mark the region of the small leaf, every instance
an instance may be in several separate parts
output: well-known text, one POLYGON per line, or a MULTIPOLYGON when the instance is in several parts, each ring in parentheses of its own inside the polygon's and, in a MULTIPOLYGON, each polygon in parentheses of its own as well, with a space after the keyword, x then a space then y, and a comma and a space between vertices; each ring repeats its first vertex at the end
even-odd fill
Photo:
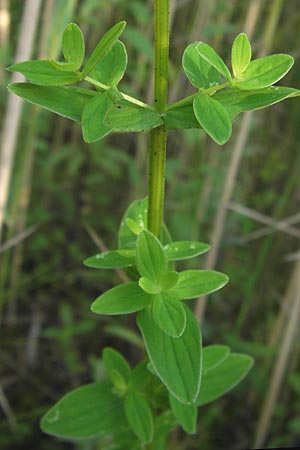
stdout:
POLYGON ((245 33, 240 33, 235 39, 233 43, 231 54, 231 63, 233 71, 234 76, 238 76, 246 70, 250 63, 252 54, 251 47, 248 37, 245 33))
POLYGON ((145 277, 152 281, 154 284, 159 285, 159 281, 163 275, 167 272, 167 260, 161 244, 157 238, 150 232, 144 229, 139 235, 137 239, 136 254, 136 262, 137 268, 141 276, 145 277))
POLYGON ((113 130, 104 123, 104 119, 107 112, 112 106, 112 102, 106 93, 100 93, 87 103, 83 111, 82 118, 82 129, 83 135, 85 142, 90 143, 100 140, 113 130))
POLYGON ((237 354, 231 354, 224 362, 208 372, 207 375, 203 375, 201 389, 196 404, 199 406, 209 403, 217 399, 235 387, 247 374, 253 365, 253 359, 247 355, 237 354))
POLYGON ((150 408, 146 400, 142 396, 138 394, 130 393, 125 398, 125 410, 126 416, 132 430, 140 440, 144 443, 149 443, 153 440, 154 427, 152 413, 150 408))
POLYGON ((182 62, 183 67, 186 74, 192 85, 197 88, 207 88, 211 87, 220 83, 220 75, 216 69, 208 62, 203 58, 197 50, 199 42, 194 43, 189 45, 184 52, 182 62))
POLYGON ((180 402, 174 397, 169 393, 169 400, 172 411, 176 419, 182 428, 189 434, 195 434, 196 430, 197 414, 197 406, 194 404, 190 405, 186 405, 180 402))
POLYGON ((221 145, 227 142, 231 136, 232 128, 231 122, 228 113, 222 104, 210 96, 204 93, 205 92, 201 92, 196 95, 194 99, 193 104, 195 115, 198 121, 202 127, 213 140, 217 143, 221 145))
POLYGON ((279 87, 270 87, 262 89, 254 89, 250 91, 233 88, 220 91, 215 94, 214 98, 223 104, 232 118, 232 119, 239 113, 244 111, 260 109, 272 105, 285 99, 300 96, 300 90, 284 87, 279 87))
POLYGON ((121 249, 119 250, 115 250, 104 252, 88 258, 84 260, 84 265, 91 268, 108 269, 120 268, 127 267, 131 266, 135 264, 135 250, 127 250, 121 249))
POLYGON ((126 314, 141 310, 151 301, 151 296, 142 290, 137 283, 133 282, 123 284, 119 285, 105 292, 93 302, 91 309, 94 313, 110 315, 126 314))
POLYGON ((140 362, 133 368, 130 379, 129 389, 134 392, 140 392, 145 391, 148 383, 151 390, 156 382, 156 380, 160 383, 157 377, 153 377, 153 375, 148 369, 148 364, 149 364, 148 360, 144 360, 140 362))
POLYGON ((230 349, 228 346, 220 345, 210 345, 203 348, 203 375, 210 371, 214 369, 224 361, 230 354, 230 349))
POLYGON ((290 70, 295 60, 289 55, 283 54, 276 54, 253 60, 248 67, 239 77, 234 80, 233 85, 241 89, 248 90, 265 88, 272 85, 281 79, 290 70))
POLYGON ((164 250, 169 261, 173 261, 180 260, 189 259, 207 252, 210 248, 210 245, 204 243, 193 241, 174 241, 164 246, 164 250))
POLYGON ((81 120, 83 110, 88 101, 94 97, 96 92, 74 87, 66 87, 62 86, 58 87, 50 87, 40 86, 29 83, 15 83, 8 86, 8 90, 30 102, 72 120, 79 121, 81 120))
POLYGON ((128 427, 126 418, 123 411, 122 400, 113 394, 109 385, 103 382, 98 382, 79 387, 67 394, 52 407, 44 416, 41 421, 41 427, 44 432, 60 438, 75 439, 79 439, 94 438, 103 435, 107 435, 124 430, 128 427))
POLYGON ((185 329, 186 325, 186 316, 184 307, 182 303, 177 299, 171 296, 164 292, 161 293, 154 296, 153 303, 151 310, 153 319, 163 332, 172 337, 177 338, 182 335, 185 329))
POLYGON ((160 286, 162 291, 166 291, 174 287, 177 283, 179 279, 179 274, 175 271, 169 271, 161 278, 160 282, 160 286))
POLYGON ((31 82, 38 85, 45 86, 55 86, 73 84, 81 80, 81 75, 73 71, 62 71, 54 67, 49 60, 32 60, 18 63, 13 65, 8 68, 9 71, 16 71, 21 73, 31 82))
POLYGON ((130 377, 131 371, 130 366, 122 355, 114 349, 108 347, 103 350, 102 357, 106 373, 109 379, 110 375, 114 370, 121 374, 125 381, 128 382, 130 377))
POLYGON ((111 49, 101 60, 94 68, 90 75, 93 79, 109 86, 117 86, 123 76, 127 66, 127 54, 126 49, 123 43, 117 40, 113 45, 111 49))
POLYGON ((177 298, 184 300, 196 298, 199 296, 213 292, 218 290, 228 283, 229 278, 224 274, 216 271, 204 270, 187 270, 179 273, 179 278, 178 282, 174 288, 169 293, 178 297, 177 298))
POLYGON ((218 54, 212 47, 207 44, 203 42, 199 42, 196 48, 196 49, 201 57, 203 58, 217 70, 226 80, 231 81, 232 78, 230 72, 228 68, 222 59, 218 54))
POLYGON ((108 30, 101 39, 86 63, 82 73, 82 78, 86 77, 107 54, 111 49, 114 44, 118 39, 120 35, 124 29, 126 25, 126 21, 121 21, 108 30))
POLYGON ((139 280, 139 286, 146 292, 150 294, 157 294, 159 291, 159 286, 158 286, 146 277, 141 277, 139 280))
POLYGON ((137 320, 138 325, 143 335, 148 355, 158 376, 173 396, 183 403, 190 404, 194 402, 198 395, 201 381, 202 354, 201 337, 198 323, 190 309, 186 307, 185 309, 187 318, 185 331, 181 337, 173 338, 164 333, 153 320, 150 312, 146 309, 138 313, 137 320))
POLYGON ((81 30, 75 23, 71 23, 66 26, 63 34, 62 43, 62 51, 66 62, 75 63, 77 71, 79 69, 83 61, 85 52, 85 47, 83 35, 81 30))
POLYGON ((162 118, 155 112, 151 110, 144 108, 132 105, 125 101, 119 101, 109 110, 105 117, 105 124, 112 129, 117 132, 131 132, 148 131, 161 125, 163 122, 162 118))
POLYGON ((188 104, 172 107, 166 111, 162 117, 165 126, 167 130, 191 129, 196 128, 201 128, 201 127, 195 116, 192 102, 189 102, 188 104))

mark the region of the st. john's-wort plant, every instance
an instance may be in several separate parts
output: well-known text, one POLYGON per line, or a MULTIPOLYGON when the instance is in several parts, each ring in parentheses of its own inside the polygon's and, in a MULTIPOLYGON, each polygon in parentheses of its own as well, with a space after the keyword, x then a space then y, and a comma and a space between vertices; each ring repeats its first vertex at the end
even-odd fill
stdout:
POLYGON ((85 63, 85 45, 81 29, 74 23, 69 24, 64 31, 62 42, 64 61, 34 60, 15 64, 8 70, 21 72, 30 82, 9 85, 9 90, 30 102, 73 120, 81 121, 84 140, 89 143, 97 141, 113 132, 150 132, 149 185, 148 198, 134 201, 128 208, 120 224, 117 249, 98 254, 85 260, 86 266, 98 269, 110 269, 123 268, 132 281, 118 285, 99 296, 92 304, 93 313, 111 315, 137 313, 137 323, 144 340, 147 357, 133 369, 120 353, 110 348, 103 349, 103 359, 107 380, 84 385, 68 393, 50 409, 42 419, 41 426, 44 432, 68 440, 97 439, 104 438, 102 449, 121 450, 148 448, 166 450, 169 432, 179 425, 188 433, 195 433, 198 408, 215 400, 237 385, 247 374, 254 362, 249 356, 232 353, 225 345, 210 345, 202 348, 200 328, 186 301, 218 290, 227 283, 229 277, 219 272, 207 270, 194 270, 176 271, 176 261, 196 257, 208 251, 210 245, 192 241, 173 241, 163 221, 164 182, 167 131, 194 128, 203 129, 217 144, 224 144, 230 138, 235 117, 242 112, 266 107, 287 98, 300 95, 300 91, 286 87, 272 86, 290 70, 294 58, 283 53, 252 60, 251 47, 246 34, 240 33, 234 41, 231 54, 232 72, 212 47, 203 42, 196 42, 189 45, 184 52, 182 60, 183 69, 196 91, 191 95, 172 104, 167 105, 168 65, 168 0, 155 0, 155 98, 154 107, 124 93, 118 87, 127 66, 126 48, 119 38, 125 26, 125 22, 118 23, 105 33, 85 63), (91 84, 94 89, 69 86, 84 81, 91 84))

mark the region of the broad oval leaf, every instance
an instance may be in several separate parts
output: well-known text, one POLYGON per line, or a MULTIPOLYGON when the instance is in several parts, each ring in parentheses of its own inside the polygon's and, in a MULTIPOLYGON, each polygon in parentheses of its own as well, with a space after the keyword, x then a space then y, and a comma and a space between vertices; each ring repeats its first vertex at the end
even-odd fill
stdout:
POLYGON ((43 86, 55 86, 73 84, 81 80, 81 75, 73 71, 62 71, 58 69, 53 66, 50 60, 32 60, 18 63, 13 65, 8 68, 9 71, 16 71, 21 73, 32 83, 43 86))
POLYGON ((222 288, 229 280, 228 276, 222 273, 216 271, 204 270, 187 270, 179 273, 179 278, 178 282, 174 288, 169 293, 176 296, 180 299, 185 300, 196 298, 202 295, 211 293, 216 291, 222 288))
POLYGON ((86 77, 107 54, 111 49, 114 44, 118 39, 124 29, 126 25, 126 21, 121 21, 108 30, 100 40, 96 47, 87 61, 82 73, 82 78, 86 77))
POLYGON ((289 71, 295 61, 292 56, 284 54, 276 54, 253 60, 248 67, 239 77, 234 80, 233 85, 243 90, 261 89, 272 85, 281 79, 289 71))
POLYGON ((231 81, 232 78, 229 70, 225 63, 215 50, 209 45, 203 42, 199 42, 196 48, 197 51, 200 55, 203 58, 217 70, 226 80, 231 81))
POLYGON ((151 296, 142 290, 136 282, 131 282, 119 285, 107 291, 100 296, 92 303, 91 310, 95 313, 100 314, 111 315, 126 314, 138 311, 142 309, 149 304, 151 300, 151 296))
POLYGON ((82 386, 68 393, 51 408, 44 416, 41 421, 41 429, 46 433, 60 438, 75 439, 79 439, 94 438, 103 435, 122 432, 128 428, 128 424, 125 416, 121 399, 113 394, 109 385, 103 382, 98 382, 82 386))
POLYGON ((154 296, 152 308, 151 311, 153 319, 163 332, 172 337, 177 338, 183 334, 186 326, 186 315, 184 305, 179 300, 164 292, 161 293, 154 296))
POLYGON ((250 63, 252 54, 251 47, 248 37, 245 33, 240 33, 235 39, 233 43, 231 54, 231 63, 234 76, 238 76, 246 70, 250 63))
POLYGON ((120 268, 127 267, 131 266, 135 264, 135 250, 130 250, 121 249, 119 250, 115 250, 104 252, 88 258, 84 260, 84 265, 91 268, 108 269, 120 268))
POLYGON ((221 145, 227 142, 231 136, 232 128, 231 122, 228 113, 223 105, 218 101, 203 92, 199 92, 195 97, 193 102, 193 106, 196 118, 202 127, 213 140, 217 143, 221 145))
POLYGON ((109 379, 111 374, 114 370, 121 374, 125 381, 129 382, 131 372, 131 368, 125 359, 120 353, 115 350, 108 347, 103 350, 102 357, 106 373, 109 379))
POLYGON ((177 283, 179 278, 179 276, 178 272, 174 271, 169 271, 161 278, 160 283, 161 291, 166 291, 173 288, 177 283))
POLYGON ((107 113, 104 120, 106 125, 112 129, 117 132, 131 132, 148 131, 161 125, 162 125, 163 121, 157 112, 142 107, 134 106, 125 101, 120 101, 115 103, 112 107, 107 113))
POLYGON ((248 373, 253 365, 253 359, 247 355, 239 354, 230 354, 223 362, 205 375, 203 375, 201 389, 196 402, 197 406, 201 406, 209 403, 217 399, 235 387, 248 373))
POLYGON ((94 97, 96 93, 90 90, 73 87, 63 87, 65 86, 53 87, 40 86, 30 83, 15 83, 8 86, 8 90, 34 104, 42 107, 48 110, 75 121, 81 121, 82 113, 88 101, 94 97))
POLYGON ((139 235, 137 239, 136 250, 136 262, 137 268, 141 276, 149 279, 155 284, 159 287, 159 281, 167 271, 168 267, 167 260, 162 246, 159 240, 152 233, 147 230, 143 230, 139 235))
POLYGON ((232 118, 241 112, 250 110, 254 110, 263 108, 274 104, 285 99, 300 96, 300 90, 284 87, 277 87, 272 86, 264 89, 244 90, 233 88, 217 92, 214 96, 215 99, 222 103, 229 113, 232 118))
POLYGON ((132 430, 140 440, 144 443, 149 443, 152 441, 154 432, 154 426, 152 414, 150 407, 146 400, 139 394, 131 392, 125 398, 125 404, 124 402, 126 416, 132 430))
POLYGON ((90 143, 100 140, 112 131, 112 128, 108 126, 104 123, 104 119, 106 115, 108 110, 112 107, 112 101, 106 93, 100 93, 97 95, 87 103, 83 111, 82 118, 82 131, 85 142, 90 143))
POLYGON ((169 393, 169 400, 172 411, 176 419, 182 428, 189 434, 195 434, 196 430, 197 416, 197 406, 194 404, 190 405, 186 405, 180 402, 174 397, 169 393))
POLYGON ((189 45, 185 50, 183 55, 182 64, 185 72, 192 85, 197 88, 208 88, 220 84, 220 75, 216 69, 208 62, 201 56, 197 49, 199 42, 196 42, 189 45))
POLYGON ((169 261, 173 261, 180 260, 189 259, 207 252, 210 248, 210 245, 203 243, 195 241, 174 241, 164 246, 164 250, 169 261))
POLYGON ((173 396, 183 403, 188 404, 194 403, 198 395, 201 383, 202 365, 202 348, 200 331, 198 323, 190 309, 186 307, 186 327, 183 335, 177 338, 173 338, 165 334, 152 319, 151 312, 146 309, 138 313, 137 322, 143 336, 149 358, 158 376, 173 396))
POLYGON ((222 345, 210 345, 203 348, 203 375, 212 370, 222 363, 230 354, 230 349, 228 346, 222 345))
POLYGON ((123 76, 127 66, 127 54, 126 49, 123 43, 117 40, 113 45, 111 49, 101 60, 94 68, 90 75, 93 79, 109 86, 115 86, 119 83, 123 76))
POLYGON ((81 29, 75 23, 71 23, 66 26, 63 34, 62 43, 62 51, 66 62, 74 63, 76 65, 76 69, 79 69, 83 61, 85 53, 85 47, 83 35, 81 29))
POLYGON ((202 128, 196 118, 194 113, 192 101, 184 105, 172 106, 163 114, 162 118, 165 126, 167 130, 191 129, 196 128, 202 128))
POLYGON ((141 277, 139 280, 139 286, 146 292, 150 294, 155 294, 159 293, 159 286, 152 282, 152 281, 145 277, 141 277))

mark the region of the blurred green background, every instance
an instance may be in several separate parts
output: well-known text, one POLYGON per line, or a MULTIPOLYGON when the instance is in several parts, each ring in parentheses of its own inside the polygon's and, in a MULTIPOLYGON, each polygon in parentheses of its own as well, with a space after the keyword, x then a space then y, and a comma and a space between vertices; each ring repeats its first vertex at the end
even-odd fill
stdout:
MULTIPOLYGON (((101 443, 76 445, 55 440, 39 432, 38 421, 47 408, 70 389, 102 376, 101 351, 107 344, 119 350, 135 365, 143 353, 133 317, 97 317, 90 312, 89 305, 96 296, 119 281, 118 273, 83 268, 82 260, 101 249, 116 248, 118 224, 124 211, 131 201, 146 194, 146 175, 148 138, 146 134, 113 135, 90 146, 83 142, 79 125, 28 104, 22 104, 6 91, 11 75, 3 69, 28 52, 26 59, 58 57, 63 28, 70 21, 76 22, 85 34, 88 54, 108 27, 124 18, 128 23, 122 38, 129 53, 129 66, 120 89, 152 103, 153 76, 153 0, 0 0, 0 110, 2 163, 6 171, 0 180, 0 190, 8 186, 0 246, 0 450, 101 450, 101 443)), ((300 159, 299 144, 300 105, 297 97, 256 113, 237 117, 231 142, 220 148, 199 130, 169 133, 165 219, 174 239, 196 239, 213 244, 213 257, 208 261, 204 255, 183 268, 215 267, 230 276, 231 282, 224 290, 209 297, 202 330, 204 343, 229 344, 233 350, 247 353, 255 357, 255 367, 240 386, 220 401, 200 410, 197 436, 185 436, 179 431, 172 442, 172 450, 233 450, 300 446, 300 338, 300 210, 300 159)), ((189 43, 199 40, 208 41, 229 63, 231 44, 236 34, 243 31, 248 33, 256 57, 272 53, 288 53, 295 57, 295 66, 280 84, 300 89, 300 0, 171 0, 170 84, 169 100, 174 101, 192 92, 181 67, 182 52, 189 43)))

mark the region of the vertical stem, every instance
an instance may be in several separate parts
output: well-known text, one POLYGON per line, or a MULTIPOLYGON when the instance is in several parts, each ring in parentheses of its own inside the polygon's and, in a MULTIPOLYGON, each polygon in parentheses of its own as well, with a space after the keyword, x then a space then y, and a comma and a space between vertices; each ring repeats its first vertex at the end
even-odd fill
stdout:
MULTIPOLYGON (((148 180, 148 229, 160 239, 163 218, 164 198, 165 172, 167 133, 163 125, 151 131, 150 136, 150 150, 148 180)), ((155 0, 155 28, 154 32, 155 44, 155 62, 154 85, 155 107, 160 114, 164 111, 167 100, 168 74, 169 40, 169 0, 155 0)))

